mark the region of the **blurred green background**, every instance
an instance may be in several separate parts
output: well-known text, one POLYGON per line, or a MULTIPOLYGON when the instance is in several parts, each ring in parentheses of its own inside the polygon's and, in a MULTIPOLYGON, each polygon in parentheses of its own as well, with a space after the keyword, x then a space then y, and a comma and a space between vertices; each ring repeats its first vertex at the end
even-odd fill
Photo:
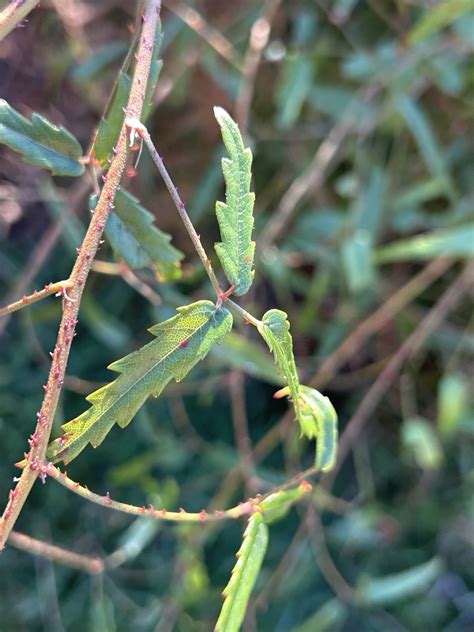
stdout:
MULTIPOLYGON (((208 250, 218 238, 213 204, 223 196, 222 145, 211 107, 221 105, 237 118, 254 155, 257 272, 253 291, 240 302, 258 317, 273 306, 288 311, 302 382, 318 384, 335 404, 342 432, 377 378, 428 314, 440 315, 440 322, 384 381, 382 396, 343 456, 333 485, 313 479, 314 492, 271 528, 270 545, 243 630, 267 632, 472 632, 474 625, 474 447, 472 283, 449 310, 440 302, 474 253, 474 193, 472 132, 474 15, 471 2, 316 0, 221 2, 163 1, 163 66, 148 126, 208 250), (364 335, 355 329, 383 306, 364 335), (330 373, 320 369, 328 358, 341 358, 330 373), (346 355, 333 354, 349 338, 346 355)), ((22 532, 83 554, 107 558, 107 572, 91 576, 8 547, 0 558, 0 632, 211 631, 241 538, 242 524, 184 526, 139 520, 97 507, 49 481, 36 485, 16 526, 22 532)), ((272 397, 280 382, 264 344, 247 326, 239 326, 182 384, 169 386, 158 400, 149 401, 125 431, 115 428, 97 451, 89 447, 68 468, 69 475, 99 493, 132 503, 190 509, 223 508, 281 483, 312 464, 313 447, 299 438, 296 424, 275 431, 288 405, 272 397), (245 455, 248 442, 259 447, 250 460, 245 455)), ((129 45, 134 2, 47 1, 0 44, 0 95, 26 116, 35 110, 73 132, 86 150, 129 45)), ((86 289, 55 429, 88 406, 83 397, 113 376, 105 366, 151 339, 145 328, 172 315, 176 305, 211 296, 209 285, 169 199, 144 151, 138 175, 127 185, 185 253, 182 279, 164 284, 148 269, 130 272, 104 243, 86 289)), ((68 276, 88 220, 89 180, 53 179, 0 147, 0 303, 68 276)), ((5 501, 39 408, 60 313, 60 301, 51 298, 13 315, 0 337, 0 497, 5 501)))

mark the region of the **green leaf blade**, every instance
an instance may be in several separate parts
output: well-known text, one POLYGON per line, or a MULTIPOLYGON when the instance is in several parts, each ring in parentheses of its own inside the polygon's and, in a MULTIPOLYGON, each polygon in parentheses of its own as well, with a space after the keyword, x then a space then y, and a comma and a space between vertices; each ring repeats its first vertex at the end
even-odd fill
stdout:
POLYGON ((216 202, 216 215, 218 220, 222 241, 215 244, 215 249, 225 273, 230 283, 235 286, 234 292, 237 296, 245 294, 251 286, 254 276, 253 265, 255 249, 255 243, 251 239, 254 224, 253 211, 255 196, 250 190, 252 155, 250 149, 245 147, 238 126, 224 109, 215 106, 214 113, 221 130, 223 139, 230 158, 222 158, 222 168, 226 185, 226 202, 216 202))
POLYGON ((257 329, 266 342, 270 350, 274 355, 278 367, 288 383, 289 391, 297 416, 299 411, 299 381, 293 351, 293 345, 289 322, 286 313, 277 309, 271 309, 265 313, 262 319, 261 324, 257 329))
POLYGON ((300 408, 300 424, 303 433, 309 438, 317 438, 315 465, 318 470, 324 471, 328 471, 334 467, 337 455, 338 423, 337 413, 329 399, 314 389, 306 386, 300 385, 299 390, 301 407, 300 408))
POLYGON ((35 166, 48 169, 53 175, 68 176, 80 176, 84 171, 84 166, 80 160, 82 156, 82 150, 78 141, 64 127, 54 125, 38 114, 33 113, 30 121, 15 110, 4 100, 0 98, 0 142, 22 155, 24 161, 35 166))
POLYGON ((250 595, 255 584, 267 549, 269 536, 267 526, 260 512, 250 516, 244 535, 241 547, 237 554, 238 560, 233 569, 230 580, 223 592, 225 600, 215 628, 215 632, 238 632, 242 624, 250 595))
POLYGON ((115 197, 115 207, 108 219, 106 227, 106 234, 116 255, 123 258, 132 269, 152 266, 156 268, 160 275, 165 281, 174 280, 181 276, 180 261, 185 256, 170 243, 171 237, 156 227, 153 222, 155 216, 138 203, 138 199, 126 191, 120 190, 115 197))
POLYGON ((86 398, 93 405, 77 418, 63 425, 64 435, 50 444, 46 457, 53 462, 62 461, 66 464, 72 460, 90 443, 95 447, 99 445, 116 422, 122 428, 126 427, 149 396, 158 397, 171 379, 181 381, 197 362, 203 359, 214 342, 219 342, 232 326, 232 316, 225 308, 218 309, 211 301, 200 301, 178 309, 177 315, 148 329, 157 338, 138 350, 112 363, 108 368, 121 374, 116 380, 96 391, 86 398))

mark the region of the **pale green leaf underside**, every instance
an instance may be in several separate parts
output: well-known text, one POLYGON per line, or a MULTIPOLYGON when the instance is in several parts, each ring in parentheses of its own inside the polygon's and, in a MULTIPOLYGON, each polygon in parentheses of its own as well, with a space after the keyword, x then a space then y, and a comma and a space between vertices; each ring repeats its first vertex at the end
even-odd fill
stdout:
MULTIPOLYGON (((100 164, 104 166, 118 140, 125 116, 124 110, 128 103, 132 82, 131 76, 126 68, 122 68, 118 74, 112 99, 98 127, 91 149, 91 153, 100 164)), ((144 123, 151 109, 151 101, 163 62, 158 59, 162 38, 161 25, 159 21, 158 23, 154 46, 153 57, 148 80, 141 119, 144 123)))
POLYGON ((126 427, 149 396, 158 397, 164 388, 172 378, 179 382, 205 356, 214 342, 219 342, 232 326, 232 316, 225 308, 217 309, 211 301, 199 301, 188 306, 178 308, 177 315, 148 329, 157 338, 138 350, 111 364, 108 368, 121 374, 116 380, 96 391, 86 398, 93 405, 77 418, 63 425, 64 435, 51 443, 46 456, 51 461, 69 463, 90 443, 97 448, 116 422, 121 428, 126 427))
POLYGON ((164 280, 172 280, 180 277, 180 261, 184 255, 170 244, 171 236, 163 232, 155 226, 153 214, 140 205, 138 199, 126 191, 120 190, 115 197, 115 207, 108 219, 106 226, 106 234, 116 255, 124 259, 132 269, 150 266, 154 266, 164 280))
POLYGON ((264 558, 268 543, 268 528, 261 513, 254 513, 249 520, 244 535, 241 547, 237 555, 238 559, 232 571, 231 578, 223 592, 225 600, 215 627, 215 632, 237 632, 240 628, 244 618, 249 598, 258 576, 264 558))
POLYGON ((222 158, 222 168, 226 185, 226 202, 216 202, 216 215, 218 220, 222 241, 215 244, 215 249, 225 273, 230 283, 235 285, 234 294, 239 295, 246 294, 252 283, 254 274, 253 267, 255 244, 251 239, 254 224, 253 211, 255 196, 250 190, 252 155, 250 149, 244 147, 243 141, 237 125, 225 110, 219 107, 214 107, 214 113, 221 129, 223 139, 230 158, 222 158))
POLYGON ((309 438, 317 438, 315 465, 318 470, 327 471, 333 468, 335 464, 337 455, 338 423, 337 414, 332 404, 328 398, 315 389, 306 386, 300 385, 299 389, 300 409, 299 421, 303 434, 309 438))
POLYGON ((289 322, 286 313, 277 309, 271 309, 264 314, 258 330, 261 335, 267 343, 281 372, 286 379, 289 389, 290 397, 293 403, 298 418, 299 411, 299 381, 293 351, 293 345, 289 322))
POLYGON ((84 171, 84 166, 80 160, 83 151, 78 141, 63 127, 54 125, 38 114, 33 113, 30 121, 15 110, 4 100, 0 98, 0 142, 6 145, 23 156, 24 161, 33 165, 50 170, 53 175, 72 176, 80 176, 84 171))

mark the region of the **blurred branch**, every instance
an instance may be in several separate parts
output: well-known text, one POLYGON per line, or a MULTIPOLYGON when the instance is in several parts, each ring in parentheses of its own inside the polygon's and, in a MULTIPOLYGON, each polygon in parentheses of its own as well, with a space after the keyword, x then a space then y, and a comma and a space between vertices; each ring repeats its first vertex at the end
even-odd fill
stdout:
POLYGON ((39 0, 12 0, 9 5, 0 12, 0 41, 4 38, 19 25, 22 20, 32 11, 39 2, 39 0))
POLYGON ((38 291, 36 289, 31 295, 25 295, 20 299, 0 309, 0 318, 34 303, 53 294, 64 295, 68 289, 72 289, 72 281, 67 280, 56 282, 45 285, 43 289, 38 291))
POLYGON ((191 29, 196 33, 223 58, 234 66, 237 70, 241 71, 241 65, 234 47, 231 42, 216 29, 209 25, 203 17, 193 8, 184 3, 179 0, 164 0, 164 5, 177 16, 191 29))
MULTIPOLYGON (((35 430, 29 440, 30 450, 26 456, 26 465, 15 488, 10 490, 9 498, 0 521, 0 552, 4 547, 7 539, 37 477, 44 475, 42 466, 49 441, 53 422, 62 388, 71 346, 77 322, 83 290, 90 271, 91 265, 101 241, 103 231, 125 168, 129 152, 126 128, 123 124, 117 145, 117 151, 111 163, 93 216, 70 276, 70 280, 73 286, 70 295, 63 300, 63 313, 60 325, 47 384, 44 386, 45 394, 35 430)), ((160 0, 148 0, 143 18, 135 72, 133 77, 127 109, 128 116, 139 118, 142 112, 153 53, 153 46, 161 4, 160 0)))
POLYGON ((22 533, 13 530, 8 537, 8 544, 18 549, 76 569, 84 571, 92 575, 99 574, 104 571, 104 563, 102 559, 91 557, 73 552, 31 537, 22 533))
POLYGON ((256 20, 251 29, 249 44, 242 67, 242 77, 235 107, 236 120, 244 136, 247 134, 249 121, 249 117, 258 69, 263 51, 268 42, 270 35, 272 22, 281 3, 281 0, 266 0, 261 16, 256 20))

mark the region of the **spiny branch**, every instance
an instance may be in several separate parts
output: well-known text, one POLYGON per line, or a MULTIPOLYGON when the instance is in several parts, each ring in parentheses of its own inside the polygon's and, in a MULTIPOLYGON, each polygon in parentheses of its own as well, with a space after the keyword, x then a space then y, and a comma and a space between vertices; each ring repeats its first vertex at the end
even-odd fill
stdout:
MULTIPOLYGON (((53 355, 48 381, 44 387, 45 395, 35 430, 29 439, 30 451, 26 454, 27 464, 16 487, 10 491, 9 499, 0 521, 0 552, 4 547, 7 539, 36 479, 39 475, 49 441, 53 422, 64 380, 67 363, 77 321, 82 294, 94 257, 101 242, 103 231, 125 168, 129 151, 125 126, 123 126, 109 170, 104 179, 104 185, 93 216, 69 279, 72 285, 69 300, 63 300, 63 314, 53 355)), ((143 23, 137 55, 137 63, 127 108, 127 115, 139 119, 145 99, 153 52, 153 46, 161 4, 160 0, 147 0, 142 18, 143 23)))
POLYGON ((66 291, 73 288, 73 283, 69 280, 66 280, 48 284, 41 290, 35 290, 32 294, 23 296, 22 298, 0 309, 0 317, 4 316, 18 310, 30 305, 53 294, 62 295, 63 297, 67 297, 66 291))

